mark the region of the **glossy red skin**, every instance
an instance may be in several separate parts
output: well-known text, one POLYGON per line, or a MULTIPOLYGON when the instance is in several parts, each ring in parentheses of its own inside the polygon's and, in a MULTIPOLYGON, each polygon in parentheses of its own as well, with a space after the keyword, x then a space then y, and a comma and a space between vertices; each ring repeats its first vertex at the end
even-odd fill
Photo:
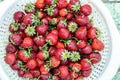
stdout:
POLYGON ((88 62, 86 58, 83 58, 80 62, 81 66, 81 70, 87 70, 91 69, 91 65, 90 62, 88 62))
POLYGON ((18 31, 20 29, 16 30, 13 30, 15 29, 11 26, 12 24, 12 22, 9 26, 9 31, 12 33, 14 33, 18 31))
POLYGON ((51 21, 52 17, 51 16, 47 16, 44 18, 48 20, 49 23, 51 21))
POLYGON ((72 68, 74 64, 75 63, 70 62, 72 63, 69 63, 69 68, 72 68))
POLYGON ((15 21, 20 23, 22 20, 25 14, 21 11, 17 11, 19 12, 15 12, 14 15, 14 19, 15 21))
POLYGON ((44 35, 48 30, 48 26, 46 25, 39 25, 41 26, 37 26, 36 31, 37 31, 39 35, 44 35))
POLYGON ((67 19, 68 20, 69 20, 73 18, 73 14, 72 13, 68 13, 66 17, 67 19))
POLYGON ((101 61, 102 56, 101 55, 99 52, 93 52, 87 57, 91 60, 92 64, 95 64, 101 61))
POLYGON ((44 37, 40 37, 38 40, 36 36, 34 39, 35 44, 38 46, 43 46, 45 43, 45 38, 44 37))
POLYGON ((40 80, 48 80, 48 79, 50 75, 49 74, 45 75, 41 74, 40 80))
POLYGON ((37 53, 33 51, 31 51, 31 57, 32 59, 36 59, 36 55, 37 53))
POLYGON ((13 44, 18 45, 20 45, 22 41, 22 39, 21 35, 17 34, 11 34, 10 36, 10 40, 13 44))
POLYGON ((74 80, 83 80, 83 76, 79 76, 74 80))
POLYGON ((54 57, 51 57, 51 66, 54 68, 58 67, 60 63, 60 59, 59 61, 56 57, 52 56, 54 57))
POLYGON ((60 60, 61 60, 62 54, 63 51, 64 53, 65 49, 57 49, 55 55, 56 58, 60 60))
POLYGON ((24 31, 22 32, 23 31, 19 31, 18 33, 22 38, 22 39, 26 37, 26 35, 24 31))
POLYGON ((76 41, 75 40, 71 40, 69 44, 66 45, 66 48, 71 51, 77 51, 78 50, 76 41))
POLYGON ((44 63, 43 61, 38 58, 36 59, 38 67, 42 66, 44 63))
POLYGON ((65 17, 67 14, 67 9, 64 8, 59 11, 59 15, 62 17, 65 17))
POLYGON ((88 31, 87 33, 87 37, 91 39, 97 38, 97 32, 95 27, 91 27, 88 31))
POLYGON ((56 29, 54 29, 50 32, 53 34, 58 35, 58 30, 56 29))
POLYGON ((25 25, 32 25, 32 15, 34 14, 31 13, 29 13, 24 17, 23 22, 25 25))
POLYGON ((34 70, 29 71, 32 73, 34 77, 39 77, 40 75, 40 71, 36 69, 34 70))
POLYGON ((49 52, 50 56, 54 56, 56 52, 56 48, 51 46, 49 50, 49 52))
POLYGON ((66 8, 68 4, 67 0, 59 0, 57 6, 59 7, 57 8, 63 9, 61 8, 66 8))
POLYGON ((81 41, 77 43, 77 47, 81 49, 82 48, 86 47, 87 43, 85 40, 79 40, 81 41))
POLYGON ((37 67, 37 63, 35 59, 30 59, 27 63, 27 65, 26 63, 27 68, 31 69, 35 69, 37 67))
POLYGON ((90 75, 92 71, 92 69, 88 69, 90 70, 83 70, 82 72, 82 76, 84 77, 86 77, 90 76, 90 75))
POLYGON ((48 23, 49 23, 47 18, 44 18, 41 20, 44 25, 48 25, 48 23))
POLYGON ((35 56, 41 60, 45 60, 48 59, 44 57, 43 52, 44 51, 39 51, 37 55, 35 56))
POLYGON ((13 53, 17 51, 16 45, 15 47, 13 44, 8 44, 5 49, 6 49, 6 52, 9 53, 13 53))
POLYGON ((24 31, 26 29, 26 25, 23 23, 21 23, 19 29, 20 31, 24 31))
POLYGON ((54 11, 52 17, 57 17, 59 13, 59 9, 56 7, 55 6, 54 11))
POLYGON ((52 1, 54 0, 45 0, 45 3, 50 6, 52 5, 52 1))
POLYGON ((38 50, 38 46, 37 45, 33 45, 33 51, 37 52, 38 50))
POLYGON ((70 62, 67 60, 61 60, 61 63, 59 64, 64 65, 66 65, 70 62))
POLYGON ((51 43, 51 45, 55 45, 56 44, 58 40, 58 36, 52 33, 50 33, 46 35, 46 40, 49 40, 51 43))
POLYGON ((77 16, 75 19, 76 23, 82 26, 83 26, 89 23, 89 21, 88 17, 84 16, 77 16))
POLYGON ((4 60, 7 64, 12 65, 16 62, 16 57, 15 53, 7 53, 5 57, 4 56, 4 60))
POLYGON ((104 44, 101 40, 97 39, 94 39, 92 43, 92 48, 95 50, 103 50, 104 48, 104 44))
POLYGON ((18 70, 19 69, 18 64, 19 63, 14 63, 16 64, 11 65, 11 68, 14 70, 18 70))
POLYGON ((45 75, 49 74, 49 72, 45 67, 43 64, 41 67, 40 65, 40 70, 41 74, 45 75))
POLYGON ((18 53, 18 58, 24 62, 28 62, 28 60, 31 59, 27 56, 25 56, 24 50, 19 50, 18 53))
POLYGON ((68 38, 70 33, 68 29, 64 28, 61 28, 59 31, 58 36, 59 34, 59 38, 66 39, 68 38))
POLYGON ((54 77, 54 80, 60 80, 60 78, 56 75, 52 77, 54 77))
POLYGON ((64 79, 68 77, 69 73, 68 68, 67 66, 60 66, 59 68, 60 74, 60 78, 64 79))
POLYGON ((64 44, 61 42, 59 40, 55 46, 57 49, 62 49, 60 48, 64 49, 64 44))
POLYGON ((44 12, 40 11, 39 12, 39 19, 42 19, 44 16, 44 12))
POLYGON ((83 26, 84 27, 79 27, 75 34, 76 38, 81 39, 79 40, 83 40, 86 39, 87 35, 87 28, 83 26))
POLYGON ((35 4, 36 7, 40 9, 43 9, 45 6, 45 0, 37 0, 35 4))
POLYGON ((19 77, 23 77, 25 73, 23 70, 18 70, 18 75, 19 77))
POLYGON ((90 5, 86 4, 82 6, 81 6, 80 10, 85 16, 89 16, 92 12, 92 9, 90 5))
POLYGON ((25 78, 29 78, 32 79, 33 77, 32 73, 28 72, 26 73, 25 73, 23 77, 25 78))
POLYGON ((74 63, 72 67, 73 71, 74 69, 78 69, 77 70, 78 73, 81 69, 81 64, 77 63, 74 63))
POLYGON ((33 39, 30 37, 25 37, 21 45, 21 47, 26 48, 33 47, 34 43, 33 39))
POLYGON ((70 76, 73 80, 74 79, 78 77, 78 73, 72 71, 71 73, 70 71, 70 76))
POLYGON ((57 24, 57 30, 60 30, 62 28, 67 28, 67 26, 60 22, 57 24))
POLYGON ((82 53, 86 54, 90 54, 92 52, 92 48, 91 45, 87 45, 86 47, 82 49, 82 53))

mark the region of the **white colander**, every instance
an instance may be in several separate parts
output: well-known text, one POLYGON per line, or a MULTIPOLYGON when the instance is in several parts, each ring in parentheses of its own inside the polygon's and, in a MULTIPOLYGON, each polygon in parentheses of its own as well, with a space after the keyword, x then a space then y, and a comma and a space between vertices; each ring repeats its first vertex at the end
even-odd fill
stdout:
MULTIPOLYGON (((102 58, 101 62, 93 66, 92 74, 87 78, 83 79, 86 80, 111 80, 114 75, 116 72, 118 68, 119 62, 119 51, 120 47, 119 42, 119 35, 115 25, 113 21, 111 16, 106 8, 100 0, 80 0, 82 4, 87 3, 91 5, 93 9, 93 12, 91 16, 89 17, 93 17, 94 22, 94 26, 98 28, 102 31, 102 34, 100 38, 104 43, 105 44, 105 48, 102 52, 101 50, 102 58)), ((35 0, 6 0, 1 4, 0 5, 0 78, 3 80, 23 80, 23 79, 18 77, 17 72, 13 71, 4 61, 4 57, 6 52, 5 51, 5 46, 6 46, 8 41, 8 37, 10 34, 8 29, 9 25, 13 20, 13 13, 19 10, 24 10, 24 7, 26 3, 31 2, 35 3, 35 0)))

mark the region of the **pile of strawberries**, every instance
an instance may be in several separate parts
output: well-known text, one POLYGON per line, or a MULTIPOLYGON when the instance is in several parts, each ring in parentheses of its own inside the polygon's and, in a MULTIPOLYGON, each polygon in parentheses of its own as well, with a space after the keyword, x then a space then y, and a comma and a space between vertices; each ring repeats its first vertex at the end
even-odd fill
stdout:
POLYGON ((98 63, 101 59, 101 54, 98 52, 104 49, 104 45, 102 41, 99 39, 100 33, 100 32, 97 28, 93 26, 92 21, 93 20, 88 18, 88 16, 92 13, 92 9, 90 5, 88 4, 81 5, 79 0, 37 0, 35 4, 31 3, 26 4, 25 9, 24 11, 18 11, 14 13, 14 22, 11 23, 9 27, 9 32, 10 30, 11 34, 9 38, 9 43, 6 47, 6 55, 4 58, 5 62, 10 65, 12 69, 17 71, 19 76, 22 77, 32 80, 83 80, 84 77, 88 77, 90 74, 92 70, 92 65, 98 63))

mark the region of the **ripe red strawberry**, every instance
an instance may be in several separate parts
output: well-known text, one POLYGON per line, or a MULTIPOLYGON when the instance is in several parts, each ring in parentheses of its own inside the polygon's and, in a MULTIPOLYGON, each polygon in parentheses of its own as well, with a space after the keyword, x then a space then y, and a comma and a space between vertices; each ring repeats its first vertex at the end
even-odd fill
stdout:
POLYGON ((53 7, 51 6, 47 8, 47 13, 48 15, 53 17, 57 17, 59 13, 59 9, 57 7, 53 7))
POLYGON ((45 43, 45 38, 42 36, 38 36, 34 38, 34 41, 37 46, 43 46, 45 43))
POLYGON ((25 25, 32 25, 33 24, 32 21, 32 15, 34 14, 30 13, 28 14, 24 17, 23 22, 25 25))
POLYGON ((102 58, 100 53, 98 52, 93 52, 87 57, 91 60, 92 64, 95 64, 101 61, 101 57, 102 58))
POLYGON ((66 17, 67 19, 68 20, 72 19, 74 15, 72 13, 68 13, 66 17))
POLYGON ((36 34, 35 29, 34 27, 30 26, 28 26, 25 30, 26 35, 29 36, 34 36, 36 34))
POLYGON ((37 58, 39 58, 41 60, 46 60, 49 56, 49 55, 48 51, 39 51, 37 55, 36 54, 37 58))
POLYGON ((54 55, 56 52, 56 48, 51 46, 49 49, 49 52, 50 56, 54 56, 54 55))
POLYGON ((77 16, 75 19, 76 23, 77 23, 82 26, 86 25, 90 22, 89 21, 88 17, 84 16, 77 16))
POLYGON ((74 32, 76 31, 78 27, 77 23, 73 22, 74 21, 70 21, 68 24, 68 27, 69 31, 74 32))
POLYGON ((26 62, 30 59, 31 55, 30 53, 25 50, 19 50, 18 53, 18 58, 24 62, 26 62))
POLYGON ((30 55, 31 53, 31 58, 34 59, 36 59, 36 55, 37 53, 33 51, 31 51, 30 55))
POLYGON ((83 70, 82 72, 82 76, 84 77, 86 77, 90 76, 90 75, 92 71, 92 69, 88 69, 90 70, 83 70))
POLYGON ((91 64, 88 59, 84 58, 80 61, 81 66, 81 70, 87 70, 91 69, 91 64))
POLYGON ((60 66, 61 65, 67 65, 69 62, 69 60, 61 60, 60 66))
POLYGON ((11 65, 11 68, 14 70, 18 70, 19 68, 17 61, 16 60, 15 64, 11 65))
POLYGON ((45 75, 49 74, 49 70, 50 70, 47 65, 42 65, 41 67, 40 65, 40 70, 41 74, 45 75))
POLYGON ((50 6, 53 5, 57 4, 57 0, 45 0, 45 3, 50 6))
POLYGON ((51 45, 55 45, 56 44, 58 40, 58 36, 52 33, 50 33, 46 35, 46 42, 50 44, 51 45))
POLYGON ((94 39, 92 43, 92 48, 95 50, 103 50, 104 48, 104 44, 101 40, 97 39, 94 39))
POLYGON ((34 4, 30 2, 31 3, 27 3, 25 6, 25 12, 28 13, 34 13, 35 11, 35 5, 34 4))
POLYGON ((48 26, 46 25, 40 25, 36 27, 36 30, 39 35, 44 35, 48 30, 48 26))
POLYGON ((38 58, 36 60, 39 68, 41 66, 45 63, 43 61, 38 58))
POLYGON ((4 60, 7 64, 12 65, 16 62, 16 57, 15 53, 7 53, 5 57, 4 56, 4 60))
POLYGON ((37 0, 35 4, 36 7, 40 9, 43 9, 45 6, 45 0, 37 0))
POLYGON ((85 40, 81 40, 77 43, 77 47, 81 49, 82 48, 86 47, 87 43, 85 40))
POLYGON ((25 73, 23 77, 26 78, 32 79, 33 77, 32 73, 28 72, 26 73, 25 73))
POLYGON ((39 18, 40 19, 42 19, 44 16, 44 12, 40 11, 39 12, 38 10, 37 15, 39 18))
POLYGON ((47 18, 43 18, 41 21, 43 25, 48 25, 49 22, 47 18))
POLYGON ((59 68, 60 74, 60 78, 65 79, 67 78, 69 74, 68 67, 66 66, 60 66, 59 68))
POLYGON ((61 42, 59 40, 55 46, 57 49, 62 49, 60 48, 64 49, 64 44, 61 42))
POLYGON ((81 64, 77 63, 74 63, 72 67, 72 70, 75 72, 80 72, 81 68, 81 64))
POLYGON ((57 29, 60 30, 62 28, 67 28, 67 23, 65 18, 64 20, 60 20, 57 25, 57 29))
POLYGON ((97 32, 95 27, 91 27, 88 31, 87 33, 87 37, 91 39, 97 38, 97 32))
POLYGON ((15 47, 13 44, 8 44, 6 47, 6 52, 9 53, 13 53, 17 51, 16 45, 15 47))
POLYGON ((51 62, 51 66, 54 68, 58 67, 60 63, 60 60, 59 60, 55 57, 54 56, 50 58, 51 62))
POLYGON ((59 38, 66 39, 68 38, 70 33, 68 29, 64 28, 61 28, 59 31, 58 36, 59 34, 59 38))
POLYGON ((83 40, 86 39, 87 35, 87 29, 84 25, 83 27, 79 27, 75 34, 76 38, 81 39, 79 40, 83 40))
POLYGON ((34 77, 39 77, 40 75, 40 71, 37 69, 33 70, 30 71, 34 77))
POLYGON ((26 63, 27 68, 31 69, 35 69, 37 67, 37 63, 35 59, 30 59, 27 63, 27 65, 26 63))
POLYGON ((10 24, 9 27, 9 31, 12 33, 17 32, 19 29, 19 24, 16 22, 14 22, 10 24))
POLYGON ((75 79, 76 80, 83 80, 83 76, 80 76, 75 79))
POLYGON ((89 16, 92 12, 92 9, 90 5, 86 4, 83 4, 85 5, 81 6, 80 10, 85 16, 89 16))
POLYGON ((19 22, 18 23, 22 22, 23 18, 25 14, 21 11, 18 11, 14 13, 14 18, 15 22, 19 22))
POLYGON ((28 48, 33 47, 34 43, 32 38, 30 37, 25 37, 21 45, 21 47, 26 48, 28 48))
POLYGON ((50 32, 53 34, 58 35, 58 30, 54 29, 50 32))
POLYGON ((67 0, 58 0, 57 6, 59 6, 57 7, 61 9, 62 8, 66 8, 68 4, 67 0))
POLYGON ((41 74, 40 80, 48 80, 50 75, 51 74, 46 74, 46 75, 41 74))
POLYGON ((90 54, 92 52, 92 48, 91 45, 88 45, 82 49, 82 53, 86 54, 90 54))
POLYGON ((18 76, 20 77, 24 77, 22 76, 26 73, 22 70, 18 70, 18 76))
POLYGON ((68 40, 67 45, 66 43, 66 48, 71 51, 77 51, 78 50, 76 41, 74 40, 68 40))
POLYGON ((66 16, 68 12, 67 13, 67 9, 64 8, 60 10, 59 13, 60 16, 65 17, 66 16))
POLYGON ((37 52, 39 48, 37 45, 33 45, 32 49, 33 47, 33 51, 37 52))
POLYGON ((78 73, 77 73, 73 71, 71 71, 70 74, 71 79, 74 79, 78 77, 78 73))
POLYGON ((19 27, 19 30, 23 32, 26 28, 26 25, 23 23, 21 23, 19 27))
POLYGON ((15 45, 20 45, 22 41, 22 39, 21 35, 17 34, 11 34, 10 37, 10 41, 15 45))

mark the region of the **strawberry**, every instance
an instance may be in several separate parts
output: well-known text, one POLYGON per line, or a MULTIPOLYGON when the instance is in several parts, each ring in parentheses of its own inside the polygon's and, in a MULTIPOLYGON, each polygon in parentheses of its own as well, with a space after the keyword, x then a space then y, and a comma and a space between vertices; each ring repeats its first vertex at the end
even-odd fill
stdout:
POLYGON ((22 39, 21 35, 17 34, 11 34, 10 37, 10 41, 15 45, 20 45, 22 41, 22 39))
POLYGON ((39 35, 41 35, 45 34, 48 30, 48 26, 46 25, 40 25, 36 27, 36 30, 39 35))
POLYGON ((47 18, 43 18, 41 21, 43 25, 48 25, 49 22, 47 18))
POLYGON ((80 61, 81 66, 81 70, 87 70, 91 69, 91 64, 88 59, 84 58, 80 61))
POLYGON ((70 33, 68 29, 64 28, 61 28, 58 33, 59 37, 59 38, 66 39, 68 38, 70 33))
POLYGON ((62 8, 66 8, 68 4, 68 1, 66 0, 58 0, 57 6, 59 6, 57 7, 61 9, 62 8))
POLYGON ((6 52, 9 53, 13 53, 17 51, 16 45, 15 47, 13 44, 8 44, 5 49, 6 49, 6 52))
POLYGON ((76 61, 80 60, 80 56, 79 52, 73 51, 70 56, 70 58, 72 62, 76 62, 76 61))
POLYGON ((50 6, 52 5, 56 5, 57 4, 57 0, 45 0, 45 3, 50 6))
POLYGON ((10 24, 9 27, 9 31, 12 33, 17 32, 19 29, 19 24, 16 22, 14 22, 10 24))
POLYGON ((68 40, 67 45, 66 43, 66 48, 71 51, 77 51, 78 50, 76 41, 74 40, 68 40))
POLYGON ((41 19, 44 17, 45 13, 42 11, 38 11, 35 13, 38 18, 41 19))
POLYGON ((34 36, 35 33, 36 35, 35 28, 31 26, 28 26, 25 30, 26 35, 29 36, 34 36))
POLYGON ((23 23, 21 23, 19 27, 19 30, 23 32, 26 28, 27 26, 23 23))
POLYGON ((91 39, 97 38, 97 32, 95 27, 91 27, 88 31, 87 33, 87 37, 91 39))
POLYGON ((97 39, 94 39, 92 43, 92 48, 95 50, 103 50, 104 48, 104 44, 101 40, 97 39))
POLYGON ((36 55, 37 53, 33 51, 31 51, 31 57, 32 59, 36 59, 36 55))
POLYGON ((27 65, 26 63, 27 68, 31 69, 35 69, 37 67, 37 63, 36 60, 32 59, 30 59, 27 63, 27 65))
POLYGON ((85 5, 81 6, 80 10, 85 16, 89 16, 92 12, 92 9, 90 5, 86 4, 83 4, 85 5))
POLYGON ((33 77, 32 73, 28 72, 24 74, 23 77, 26 78, 32 79, 33 77))
POLYGON ((74 63, 72 67, 72 70, 75 72, 80 72, 81 68, 81 65, 78 63, 74 63))
POLYGON ((102 58, 100 53, 98 52, 93 52, 87 57, 91 60, 92 64, 95 64, 101 61, 101 57, 102 58))
POLYGON ((34 77, 39 77, 40 75, 40 71, 37 69, 29 71, 32 73, 34 77))
POLYGON ((49 52, 50 56, 54 56, 54 55, 56 52, 56 48, 51 46, 49 49, 49 52))
POLYGON ((46 35, 46 42, 50 44, 51 45, 55 45, 56 44, 58 40, 58 36, 52 33, 50 33, 46 35))
POLYGON ((89 20, 87 16, 77 16, 75 19, 76 23, 77 23, 82 26, 87 25, 89 22, 89 20))
POLYGON ((85 40, 81 40, 77 42, 77 47, 81 49, 82 48, 86 47, 87 43, 85 40))
POLYGON ((22 76, 26 73, 22 70, 18 70, 18 76, 20 77, 24 77, 22 76))
POLYGON ((74 80, 83 80, 83 76, 79 76, 74 80))
POLYGON ((69 20, 73 18, 73 14, 72 13, 68 13, 66 17, 67 19, 68 20, 69 20))
POLYGON ((34 44, 32 48, 33 48, 33 51, 37 52, 39 48, 38 46, 34 44))
POLYGON ((60 78, 64 79, 68 77, 67 76, 69 75, 68 67, 66 66, 60 66, 59 68, 60 74, 60 78))
POLYGON ((62 48, 63 49, 64 48, 64 44, 61 42, 59 40, 55 46, 57 49, 61 49, 62 48))
POLYGON ((45 63, 43 61, 38 58, 36 60, 39 68, 41 66, 45 63))
POLYGON ((18 11, 14 13, 14 18, 15 22, 21 23, 25 14, 21 11, 18 11))
POLYGON ((57 17, 59 13, 59 9, 56 7, 49 6, 46 10, 48 15, 53 17, 57 17))
POLYGON ((86 77, 90 76, 90 75, 92 71, 92 69, 88 69, 90 70, 83 70, 82 72, 82 76, 84 77, 86 77))
POLYGON ((15 64, 11 65, 11 68, 14 70, 18 70, 19 68, 17 61, 16 60, 15 64))
POLYGON ((70 76, 73 80, 74 79, 78 77, 78 73, 77 73, 73 71, 70 72, 70 76))
POLYGON ((43 9, 45 6, 45 0, 37 0, 35 4, 36 7, 40 9, 43 9))
POLYGON ((88 45, 82 49, 82 53, 86 54, 90 54, 92 52, 92 48, 91 45, 88 45))
POLYGON ((75 34, 76 38, 82 40, 80 39, 84 40, 87 36, 87 28, 83 26, 84 27, 79 27, 75 34))
POLYGON ((72 21, 70 23, 69 21, 68 27, 69 31, 74 32, 76 31, 78 27, 77 23, 76 23, 72 21))
POLYGON ((53 76, 55 75, 50 75, 48 79, 49 80, 60 80, 60 79, 57 75, 53 76))
POLYGON ((6 56, 4 58, 4 60, 7 64, 12 65, 16 62, 16 57, 15 53, 10 53, 6 54, 6 56))
POLYGON ((41 67, 40 65, 40 70, 41 74, 45 75, 49 74, 49 70, 50 70, 48 66, 46 65, 42 65, 41 67))
POLYGON ((46 60, 49 56, 49 55, 48 51, 39 51, 37 55, 36 54, 37 58, 39 58, 41 60, 46 60))
POLYGON ((61 63, 59 64, 64 65, 66 65, 70 62, 67 60, 61 60, 61 63))
POLYGON ((38 36, 34 38, 34 41, 37 46, 43 46, 45 43, 45 38, 42 36, 38 36))
POLYGON ((17 55, 19 59, 23 61, 23 62, 27 62, 30 58, 31 56, 30 52, 29 52, 25 50, 19 50, 18 53, 18 55, 17 55))
POLYGON ((58 30, 56 29, 54 29, 50 32, 53 34, 58 35, 58 30))
POLYGON ((60 30, 60 28, 67 28, 67 20, 65 18, 64 20, 60 20, 57 25, 57 29, 60 30))
POLYGON ((51 66, 54 68, 58 67, 60 63, 60 60, 59 60, 55 57, 54 56, 50 58, 51 62, 51 66))
POLYGON ((49 76, 51 75, 49 74, 47 74, 43 75, 45 74, 41 74, 40 80, 48 80, 49 76))
POLYGON ((35 5, 34 4, 30 2, 31 3, 27 3, 25 6, 25 12, 28 13, 34 13, 35 11, 35 5))
POLYGON ((34 43, 32 38, 30 37, 25 37, 21 45, 21 47, 26 48, 34 47, 33 46, 34 43))
POLYGON ((64 8, 60 10, 59 13, 60 16, 65 17, 67 14, 67 9, 64 8))
POLYGON ((56 25, 58 23, 58 19, 56 18, 52 18, 50 22, 51 25, 56 25))

